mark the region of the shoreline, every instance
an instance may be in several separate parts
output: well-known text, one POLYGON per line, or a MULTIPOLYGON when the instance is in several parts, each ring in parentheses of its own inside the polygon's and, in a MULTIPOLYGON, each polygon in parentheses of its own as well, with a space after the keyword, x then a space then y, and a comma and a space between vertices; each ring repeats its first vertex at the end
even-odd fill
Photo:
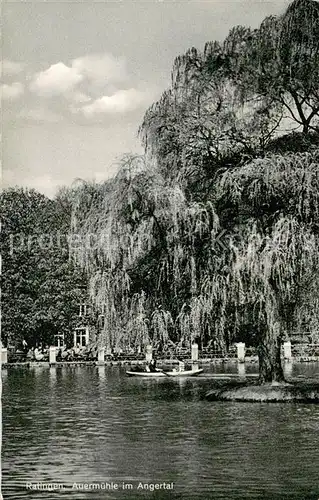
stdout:
MULTIPOLYGON (((55 366, 59 367, 64 366, 78 366, 82 365, 87 366, 110 366, 143 365, 147 364, 145 360, 136 360, 125 359, 121 360, 110 360, 100 361, 96 360, 80 361, 56 361, 55 363, 51 363, 48 361, 19 361, 15 362, 1 363, 1 368, 17 367, 19 366, 24 367, 47 366, 55 366)), ((184 359, 185 364, 198 364, 202 365, 209 364, 215 364, 220 365, 224 363, 230 363, 242 366, 254 364, 258 365, 258 360, 257 356, 253 356, 245 358, 245 362, 238 362, 237 358, 232 357, 218 358, 202 358, 195 362, 190 359, 184 359)), ((295 362, 303 362, 308 363, 315 362, 319 362, 319 357, 315 356, 309 357, 299 356, 292 359, 289 363, 292 364, 295 362)), ((175 364, 177 360, 167 359, 159 360, 158 361, 159 364, 175 364)), ((231 374, 231 373, 226 376, 233 376, 238 374, 231 374)))

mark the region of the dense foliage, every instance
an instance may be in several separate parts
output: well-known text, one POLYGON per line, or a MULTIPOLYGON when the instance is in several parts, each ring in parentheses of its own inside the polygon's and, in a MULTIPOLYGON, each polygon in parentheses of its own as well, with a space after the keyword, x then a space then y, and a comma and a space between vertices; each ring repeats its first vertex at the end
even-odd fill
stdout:
POLYGON ((31 346, 41 342, 54 344, 54 334, 65 334, 68 341, 73 341, 72 332, 79 323, 79 305, 86 293, 86 281, 81 270, 77 269, 69 258, 69 243, 67 238, 70 224, 70 204, 65 194, 61 193, 55 200, 51 200, 33 190, 9 189, 1 192, 0 203, 2 226, 1 251, 3 262, 1 286, 2 322, 2 341, 6 344, 20 346, 23 339, 31 346))

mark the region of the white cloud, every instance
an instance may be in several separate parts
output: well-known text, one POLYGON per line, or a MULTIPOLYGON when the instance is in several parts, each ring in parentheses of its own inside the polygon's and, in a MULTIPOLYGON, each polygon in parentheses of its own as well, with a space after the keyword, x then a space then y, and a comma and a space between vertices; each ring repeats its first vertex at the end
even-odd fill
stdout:
MULTIPOLYGON (((146 106, 151 103, 153 91, 149 85, 145 86, 145 83, 134 88, 125 89, 126 85, 123 81, 129 78, 125 66, 124 58, 117 58, 109 54, 94 54, 77 58, 70 63, 58 62, 49 66, 42 71, 30 75, 29 89, 34 95, 28 95, 24 108, 20 112, 20 118, 39 122, 56 122, 68 118, 74 119, 80 118, 81 122, 86 118, 99 121, 104 120, 107 115, 123 115, 146 106), (40 96, 46 98, 47 102, 43 99, 38 100, 40 96)), ((15 98, 24 91, 22 84, 4 85, 4 93, 6 98, 15 98)))
POLYGON ((23 63, 20 63, 5 59, 4 59, 1 64, 1 76, 10 76, 18 74, 22 72, 25 66, 23 63))
POLYGON ((46 70, 36 74, 31 84, 30 89, 42 96, 51 96, 60 95, 71 90, 83 80, 83 76, 75 68, 66 66, 64 63, 60 62, 59 63, 52 65, 46 70))
POLYGON ((83 83, 86 87, 87 92, 90 88, 96 94, 97 88, 122 82, 127 79, 127 74, 124 59, 115 57, 110 54, 94 54, 77 58, 72 61, 71 67, 61 62, 51 65, 49 68, 34 75, 30 85, 30 90, 41 96, 52 97, 62 95, 74 102, 82 103, 88 102, 91 98, 82 91, 79 90, 79 84, 83 83))
POLYGON ((104 114, 123 113, 131 111, 136 109, 145 102, 145 95, 141 92, 132 88, 127 90, 120 90, 115 93, 111 96, 104 96, 87 105, 82 107, 81 111, 88 117, 91 117, 97 114, 104 114))
POLYGON ((24 85, 19 82, 15 82, 11 84, 2 84, 1 87, 1 95, 2 99, 13 100, 18 99, 24 92, 24 85))
POLYGON ((72 61, 72 68, 85 77, 90 82, 98 86, 103 86, 106 84, 125 81, 127 78, 126 66, 124 58, 117 58, 110 54, 93 54, 78 58, 72 61))
POLYGON ((67 98, 77 104, 81 104, 89 102, 93 99, 92 98, 86 94, 76 90, 73 92, 71 92, 66 95, 67 98))

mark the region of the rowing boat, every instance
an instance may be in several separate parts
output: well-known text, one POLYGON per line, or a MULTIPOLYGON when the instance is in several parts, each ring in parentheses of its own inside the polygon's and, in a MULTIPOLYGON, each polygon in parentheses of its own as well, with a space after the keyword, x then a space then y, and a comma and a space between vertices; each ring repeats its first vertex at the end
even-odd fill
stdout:
POLYGON ((167 371, 157 370, 153 372, 141 371, 140 372, 136 371, 126 371, 126 374, 131 377, 131 376, 144 377, 179 377, 189 377, 196 376, 203 372, 203 369, 191 369, 193 370, 176 371, 178 370, 172 371, 167 371))

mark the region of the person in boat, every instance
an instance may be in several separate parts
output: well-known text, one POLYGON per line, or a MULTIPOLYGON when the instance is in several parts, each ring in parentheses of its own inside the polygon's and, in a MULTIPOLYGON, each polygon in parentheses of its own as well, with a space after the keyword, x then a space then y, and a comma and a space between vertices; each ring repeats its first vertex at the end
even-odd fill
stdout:
POLYGON ((146 363, 145 367, 145 371, 148 372, 155 372, 156 370, 156 361, 155 359, 151 359, 150 361, 146 363))
POLYGON ((149 370, 150 372, 154 372, 158 371, 156 369, 156 359, 154 358, 150 361, 149 366, 149 370))

